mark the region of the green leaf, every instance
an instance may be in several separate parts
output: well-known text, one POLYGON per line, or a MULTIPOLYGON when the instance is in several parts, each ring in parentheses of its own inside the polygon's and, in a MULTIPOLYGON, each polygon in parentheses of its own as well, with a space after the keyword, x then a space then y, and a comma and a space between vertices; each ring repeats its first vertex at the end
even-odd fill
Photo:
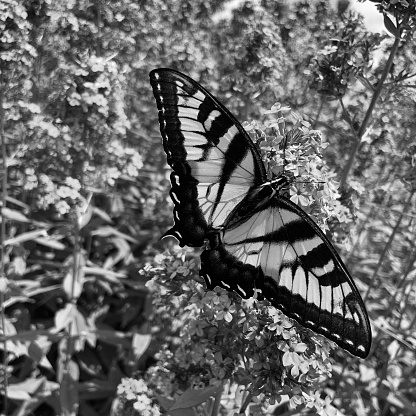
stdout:
POLYGON ((8 390, 8 397, 12 399, 19 400, 27 400, 31 399, 31 395, 35 394, 41 388, 45 381, 43 377, 39 378, 29 378, 22 382, 9 385, 8 390))
POLYGON ((60 390, 60 397, 62 413, 60 414, 67 416, 75 416, 78 414, 79 400, 78 379, 79 381, 79 370, 77 365, 74 361, 70 360, 68 364, 68 371, 64 371, 61 383, 60 390))
POLYGON ((5 207, 1 209, 1 215, 6 218, 14 221, 26 223, 30 222, 30 221, 25 215, 18 211, 5 207))
POLYGON ((395 38, 400 38, 400 30, 396 27, 392 21, 387 15, 388 14, 384 14, 384 25, 389 32, 395 36, 395 38))
POLYGON ((195 410, 191 408, 185 408, 174 410, 171 409, 175 403, 176 402, 172 399, 167 398, 156 393, 155 392, 155 396, 160 406, 166 411, 168 411, 169 416, 196 416, 197 414, 195 410))
POLYGON ((45 229, 40 229, 42 230, 37 230, 24 233, 21 234, 16 237, 14 237, 4 241, 5 246, 6 245, 14 245, 22 243, 27 241, 34 240, 34 239, 39 237, 40 236, 47 236, 47 230, 45 229))
POLYGON ((132 349, 136 360, 140 358, 147 349, 149 347, 152 337, 150 334, 137 334, 137 333, 133 335, 132 344, 132 349))
POLYGON ((416 414, 416 406, 406 398, 403 394, 399 392, 395 392, 395 393, 390 392, 387 397, 387 401, 396 407, 400 409, 404 409, 407 410, 408 414, 416 414))
POLYGON ((84 271, 86 275, 98 275, 113 283, 119 283, 119 279, 122 278, 126 278, 126 274, 124 273, 119 272, 115 272, 99 267, 89 267, 85 266, 84 271))
POLYGON ((42 237, 34 238, 34 241, 44 246, 57 250, 65 250, 66 246, 62 243, 48 236, 49 237, 42 237))
POLYGON ((58 332, 67 327, 75 318, 77 311, 78 313, 76 305, 70 303, 66 305, 65 306, 65 307, 57 312, 55 316, 55 327, 52 332, 58 332))
POLYGON ((203 389, 198 389, 198 390, 190 388, 185 391, 179 398, 171 408, 170 410, 180 409, 187 408, 199 405, 199 404, 203 403, 211 397, 217 394, 221 387, 215 386, 209 386, 203 389))
POLYGON ((119 231, 115 228, 110 226, 103 226, 92 232, 91 231, 91 235, 95 235, 103 237, 116 236, 124 239, 133 243, 139 243, 139 241, 131 236, 127 234, 123 233, 119 231))
POLYGON ((19 389, 18 387, 14 385, 10 385, 8 388, 7 395, 7 397, 13 400, 19 400, 24 401, 29 400, 32 398, 31 397, 28 393, 24 391, 19 389))
POLYGON ((175 401, 172 399, 167 398, 163 396, 162 396, 155 392, 154 394, 159 404, 163 409, 167 411, 174 405, 175 401))
POLYGON ((109 223, 113 223, 112 219, 111 218, 106 212, 99 208, 95 207, 93 208, 94 214, 95 214, 105 221, 109 223))
POLYGON ((84 213, 80 216, 78 221, 79 223, 79 228, 81 229, 87 225, 91 219, 93 214, 93 207, 90 205, 92 204, 88 204, 84 213))
POLYGON ((29 356, 36 364, 40 362, 44 356, 44 354, 42 348, 38 345, 36 341, 34 341, 29 345, 28 352, 29 356))
POLYGON ((198 414, 195 409, 189 408, 183 408, 185 409, 174 410, 170 410, 169 413, 170 416, 197 416, 198 414))
POLYGON ((80 253, 76 253, 76 259, 77 269, 74 275, 74 270, 73 261, 69 270, 63 280, 63 288, 66 294, 69 299, 78 299, 82 292, 83 285, 85 280, 85 276, 84 268, 86 261, 85 257, 80 253))
POLYGON ((121 347, 128 348, 131 346, 131 343, 129 335, 123 332, 119 331, 111 330, 99 329, 95 332, 96 334, 98 339, 110 344, 121 347))

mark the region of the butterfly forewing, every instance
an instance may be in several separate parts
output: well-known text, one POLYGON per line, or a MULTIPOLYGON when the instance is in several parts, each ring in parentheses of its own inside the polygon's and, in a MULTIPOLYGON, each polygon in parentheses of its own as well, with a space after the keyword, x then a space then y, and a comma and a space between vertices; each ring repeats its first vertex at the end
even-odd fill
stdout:
MULTIPOLYGON (((243 222, 229 218, 224 227, 225 231, 220 239, 210 241, 211 249, 203 252, 201 256, 202 264, 201 272, 210 288, 218 286, 234 290, 245 298, 252 296, 254 288, 260 289, 263 295, 275 306, 304 326, 322 334, 353 354, 363 358, 368 355, 371 343, 371 330, 363 302, 355 285, 332 245, 312 219, 297 206, 289 200, 280 196, 275 196, 258 208, 243 222)), ((238 209, 232 216, 238 216, 238 209)))
POLYGON ((150 72, 150 78, 159 111, 159 123, 168 163, 173 169, 171 176, 171 196, 175 206, 174 215, 175 225, 167 234, 177 237, 181 245, 202 246, 207 231, 212 227, 217 228, 221 227, 231 212, 253 188, 260 185, 266 178, 265 170, 255 146, 242 127, 224 106, 193 80, 173 70, 158 69, 150 72))

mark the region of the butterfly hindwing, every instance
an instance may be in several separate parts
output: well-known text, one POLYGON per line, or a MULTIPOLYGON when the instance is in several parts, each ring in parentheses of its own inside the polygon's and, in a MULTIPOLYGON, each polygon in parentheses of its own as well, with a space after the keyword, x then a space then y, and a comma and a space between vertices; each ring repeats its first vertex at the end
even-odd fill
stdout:
POLYGON ((254 288, 260 289, 263 296, 288 316, 295 319, 302 325, 324 335, 351 353, 360 357, 367 357, 371 343, 371 330, 365 308, 355 284, 332 245, 320 229, 306 213, 289 200, 281 196, 274 196, 254 211, 242 221, 238 216, 238 209, 224 226, 225 232, 210 236, 210 250, 205 250, 201 256, 201 273, 210 288, 218 286, 235 291, 245 298, 252 296, 254 288))
POLYGON ((221 227, 231 212, 253 188, 258 186, 266 180, 266 173, 257 149, 241 125, 223 105, 197 83, 190 78, 178 72, 167 69, 156 69, 149 74, 159 112, 159 123, 168 163, 172 167, 171 182, 171 197, 174 203, 174 227, 166 234, 175 236, 182 245, 199 247, 203 245, 205 235, 209 229, 221 227))

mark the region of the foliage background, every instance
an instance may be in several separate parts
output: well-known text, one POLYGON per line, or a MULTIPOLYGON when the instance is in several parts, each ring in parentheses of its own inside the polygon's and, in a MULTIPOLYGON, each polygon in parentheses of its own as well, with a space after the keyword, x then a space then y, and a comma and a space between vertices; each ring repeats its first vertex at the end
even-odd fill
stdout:
MULTIPOLYGON (((414 1, 376 1, 385 18, 385 34, 368 33, 360 18, 350 13, 347 0, 332 8, 324 1, 307 2, 243 1, 227 20, 220 18, 225 1, 169 1, 0 0, 0 110, 2 202, 0 291, 2 344, 2 403, 4 415, 58 415, 156 414, 168 406, 143 379, 155 363, 163 368, 177 363, 166 348, 174 349, 182 326, 180 303, 155 318, 159 290, 146 284, 150 278, 171 276, 173 271, 183 278, 172 292, 197 275, 198 253, 176 251, 174 239, 158 240, 172 223, 168 173, 158 131, 157 113, 148 80, 148 72, 155 67, 172 67, 192 76, 219 98, 241 120, 261 120, 276 101, 284 103, 308 120, 312 128, 321 130, 328 144, 323 156, 340 183, 340 203, 350 212, 342 222, 334 219, 327 224, 333 240, 339 242, 349 269, 363 295, 373 326, 373 350, 368 359, 361 362, 336 349, 333 354, 332 377, 323 378, 315 388, 321 400, 333 397, 333 407, 312 410, 292 388, 290 404, 299 408, 288 410, 287 402, 268 410, 252 407, 252 413, 288 414, 338 411, 347 415, 415 415, 415 244, 415 90, 414 1), (163 254, 169 247, 175 254, 163 254)), ((232 414, 239 399, 237 392, 228 391, 229 408, 214 389, 203 399, 222 405, 205 411, 232 414)), ((184 367, 178 369, 184 380, 168 397, 175 399, 187 388, 184 367)), ((200 401, 187 409, 195 413, 200 401)))

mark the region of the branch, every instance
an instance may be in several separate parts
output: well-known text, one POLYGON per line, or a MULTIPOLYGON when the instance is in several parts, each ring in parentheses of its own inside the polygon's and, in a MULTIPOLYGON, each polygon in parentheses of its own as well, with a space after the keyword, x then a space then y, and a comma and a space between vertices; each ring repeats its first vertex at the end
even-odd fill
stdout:
MULTIPOLYGON (((2 186, 2 194, 1 199, 2 205, 1 209, 5 209, 7 202, 7 193, 8 185, 7 181, 8 177, 7 172, 7 157, 6 138, 4 134, 4 106, 3 108, 5 86, 3 74, 4 74, 4 69, 2 64, 0 67, 0 134, 2 158, 3 169, 2 186)), ((8 404, 8 397, 7 393, 8 387, 8 367, 7 362, 8 358, 7 341, 3 340, 3 380, 4 402, 3 406, 4 414, 7 414, 8 404)), ((6 286, 5 263, 5 245, 4 243, 6 239, 6 220, 2 215, 1 224, 1 253, 0 276, 0 286, 6 286)), ((6 322, 4 302, 5 302, 5 287, 1 287, 0 294, 1 322, 3 330, 3 334, 6 336, 6 322)))
POLYGON ((361 125, 357 136, 359 137, 355 141, 352 148, 349 159, 341 175, 340 182, 340 187, 341 189, 345 188, 346 183, 354 162, 359 148, 361 143, 361 140, 366 130, 371 117, 377 103, 380 97, 384 84, 389 72, 393 62, 394 58, 399 46, 401 39, 396 37, 393 45, 387 62, 371 101, 361 125))

